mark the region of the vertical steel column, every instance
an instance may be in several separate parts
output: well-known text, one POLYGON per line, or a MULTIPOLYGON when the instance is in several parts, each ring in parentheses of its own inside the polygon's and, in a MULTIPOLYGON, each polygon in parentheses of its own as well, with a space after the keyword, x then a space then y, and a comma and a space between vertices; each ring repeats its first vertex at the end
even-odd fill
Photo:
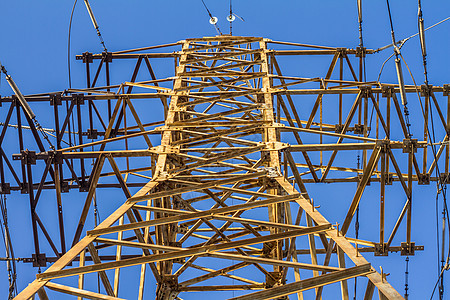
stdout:
MULTIPOLYGON (((78 132, 78 139, 79 145, 83 145, 83 139, 82 132, 83 134, 82 128, 81 107, 81 103, 79 102, 83 101, 77 97, 73 100, 76 101, 77 112, 78 132)), ((80 158, 81 181, 80 191, 86 191, 87 187, 86 186, 85 167, 83 158, 80 158)), ((83 153, 83 148, 80 148, 79 151, 83 153)))
MULTIPOLYGON (((57 140, 56 145, 56 149, 58 150, 62 148, 61 146, 62 134, 64 134, 60 132, 59 118, 59 114, 58 105, 62 104, 60 99, 58 100, 56 94, 53 98, 53 102, 55 122, 56 140, 57 140)), ((59 170, 59 181, 62 183, 64 180, 63 170, 63 166, 64 165, 60 164, 59 165, 55 165, 55 172, 57 171, 56 169, 58 166, 59 170)), ((55 179, 55 183, 56 185, 56 181, 55 179)))
MULTIPOLYGON (((20 103, 16 100, 14 100, 15 106, 16 104, 17 120, 18 129, 19 145, 19 149, 21 153, 24 149, 23 136, 21 120, 20 103)), ((26 169, 25 165, 21 164, 22 178, 22 182, 21 191, 22 193, 26 193, 27 189, 26 188, 27 177, 26 176, 26 169)))
POLYGON ((25 151, 26 158, 25 159, 26 168, 28 180, 28 190, 30 205, 30 209, 32 224, 33 237, 34 241, 35 253, 35 258, 36 260, 34 266, 40 266, 39 262, 40 254, 39 241, 38 237, 37 224, 35 208, 35 203, 33 187, 32 172, 31 165, 29 161, 29 152, 25 151))

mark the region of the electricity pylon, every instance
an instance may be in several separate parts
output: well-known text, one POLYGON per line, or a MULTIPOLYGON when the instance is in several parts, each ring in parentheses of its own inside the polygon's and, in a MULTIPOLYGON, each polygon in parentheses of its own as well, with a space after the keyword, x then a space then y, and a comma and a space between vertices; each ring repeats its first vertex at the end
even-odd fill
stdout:
MULTIPOLYGON (((119 86, 91 87, 91 82, 80 97, 93 101, 109 100, 113 104, 102 140, 35 154, 38 159, 44 160, 57 171, 65 159, 96 159, 85 186, 88 193, 75 237, 80 237, 95 192, 104 176, 114 177, 123 194, 115 196, 122 205, 81 239, 74 238, 73 246, 18 295, 15 299, 28 299, 37 293, 41 299, 46 299, 49 290, 92 299, 120 299, 132 290, 139 300, 150 294, 158 300, 177 299, 181 293, 202 292, 238 291, 239 295, 231 299, 283 299, 294 293, 301 300, 305 290, 314 289, 318 300, 327 286, 338 282, 342 299, 349 299, 348 279, 366 277, 365 299, 371 299, 376 288, 382 299, 403 299, 386 280, 386 274, 377 272, 363 256, 366 251, 382 256, 397 250, 408 256, 424 248, 411 241, 412 182, 422 184, 447 179, 449 151, 447 132, 431 162, 427 164, 429 137, 425 131, 423 140, 411 139, 397 96, 399 89, 397 85, 363 81, 355 74, 349 55, 361 60, 373 50, 335 48, 280 42, 254 37, 219 36, 185 40, 162 48, 181 44, 181 51, 170 53, 142 53, 155 47, 118 52, 79 56, 88 66, 94 59, 100 59, 99 71, 105 62, 122 58, 138 60, 132 80, 119 86), (358 182, 355 196, 348 203, 348 212, 341 224, 327 220, 315 205, 307 188, 309 183, 358 182), (380 183, 380 239, 373 241, 358 240, 347 235, 364 190, 371 181, 380 183), (283 76, 277 57, 282 55, 301 57, 320 54, 332 57, 326 76, 313 78, 283 76), (385 239, 385 188, 393 183, 405 191, 406 200, 389 238, 385 239), (176 57, 175 76, 161 79, 155 78, 148 58, 176 57), (161 99, 165 115, 164 123, 145 123, 140 120, 152 108, 141 104, 161 99), (340 152, 362 152, 362 167, 336 166, 340 152), (149 81, 134 82, 142 61, 146 61, 152 77, 149 81), (128 179, 130 174, 149 179, 133 195, 128 179), (406 215, 406 241, 398 246, 391 245, 406 215), (445 169, 439 178, 430 176, 440 161, 444 161, 445 169), (146 158, 146 163, 132 169, 127 160, 146 158), (322 113, 331 100, 338 105, 333 114, 322 113), (127 149, 118 150, 110 145, 123 140, 128 140, 127 149), (90 284, 99 275, 102 287, 94 293, 90 284), (153 275, 158 287, 146 286, 147 274, 153 275), (160 145, 153 146, 151 135, 161 135, 160 145), (376 127, 369 120, 370 107, 374 111, 376 127), (398 155, 409 158, 406 164, 398 163, 398 155), (271 50, 268 44, 291 49, 271 50), (341 78, 331 79, 337 67, 341 78), (120 127, 127 113, 129 124, 120 127), (343 79, 344 68, 352 79, 343 79), (163 87, 162 83, 171 81, 173 87, 163 87), (304 105, 312 96, 313 106, 304 105), (138 175, 144 171, 151 172, 151 176, 138 175), (91 151, 80 151, 89 147, 98 147, 91 151), (136 109, 137 102, 147 109, 136 109), (422 154, 423 170, 418 165, 422 154)), ((448 120, 439 106, 435 93, 448 94, 448 87, 419 87, 425 102, 425 124, 430 119, 429 112, 433 104, 443 126, 448 129, 448 120)), ((405 86, 405 93, 416 93, 416 87, 405 86)), ((56 171, 55 186, 61 185, 56 171)))

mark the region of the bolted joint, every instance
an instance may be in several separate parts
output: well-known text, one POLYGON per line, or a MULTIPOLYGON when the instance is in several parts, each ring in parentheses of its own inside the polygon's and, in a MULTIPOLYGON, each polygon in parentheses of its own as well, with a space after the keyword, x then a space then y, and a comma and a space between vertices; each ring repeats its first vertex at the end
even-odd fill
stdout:
POLYGON ((363 134, 364 132, 365 126, 362 124, 355 124, 354 127, 354 134, 363 134))
POLYGON ((2 183, 0 186, 0 194, 9 194, 11 193, 10 184, 11 183, 2 183))
POLYGON ((156 293, 156 299, 161 300, 175 299, 178 292, 179 287, 178 282, 178 277, 175 275, 167 274, 163 274, 161 280, 158 284, 157 290, 156 293))
POLYGON ((189 229, 187 225, 181 224, 180 223, 177 227, 176 232, 177 230, 177 233, 183 234, 187 233, 189 229))
POLYGON ((62 98, 61 94, 51 94, 50 97, 50 105, 52 106, 57 105, 57 106, 62 104, 62 98))
POLYGON ((92 63, 93 61, 93 54, 89 52, 84 52, 82 55, 83 64, 84 63, 92 63))
POLYGON ((425 85, 421 85, 420 90, 420 95, 425 97, 429 97, 431 95, 431 91, 433 86, 432 85, 428 85, 428 86, 424 84, 425 85))
POLYGON ((97 129, 89 129, 87 130, 88 136, 87 134, 88 139, 90 139, 94 140, 98 138, 98 133, 97 129))
MULTIPOLYGON (((266 103, 265 102, 264 98, 264 94, 260 93, 259 92, 256 96, 257 98, 257 103, 262 104, 266 103)), ((264 106, 261 105, 261 110, 264 109, 264 106)))
POLYGON ((28 184, 26 183, 20 183, 19 185, 20 189, 20 193, 23 194, 28 194, 28 184))
POLYGON ((263 244, 263 249, 262 247, 263 256, 265 257, 269 256, 273 249, 275 248, 276 244, 275 242, 266 242, 264 243, 263 244))
POLYGON ((344 128, 344 125, 342 124, 336 124, 335 127, 335 133, 344 133, 346 132, 342 132, 344 128))
POLYGON ((164 274, 162 279, 163 283, 169 286, 172 290, 176 290, 178 286, 178 277, 175 275, 168 274, 164 274))
POLYGON ((382 86, 381 91, 382 89, 382 97, 391 97, 394 93, 394 87, 390 86, 382 86))
POLYGON ((62 156, 62 152, 60 151, 48 151, 48 154, 53 157, 53 163, 59 165, 63 164, 64 160, 62 156))
POLYGON ((409 242, 411 243, 403 242, 401 244, 401 255, 404 256, 414 256, 415 254, 415 242, 409 242))
POLYGON ((281 272, 268 272, 268 274, 266 274, 266 277, 265 288, 271 288, 277 285, 281 284, 282 274, 281 272))
POLYGON ((104 61, 105 62, 111 63, 112 61, 112 53, 108 52, 103 52, 102 54, 102 58, 104 61))
POLYGON ((448 84, 444 84, 443 87, 443 96, 449 96, 450 94, 450 85, 448 84))
POLYGON ((391 173, 387 174, 386 174, 384 178, 385 178, 385 185, 392 185, 393 183, 393 174, 389 174, 391 173))
POLYGON ((358 47, 356 48, 356 52, 355 56, 358 57, 365 58, 367 53, 367 49, 364 47, 358 47))
POLYGON ((66 181, 62 181, 62 180, 60 181, 61 191, 63 193, 68 193, 69 191, 69 183, 66 181))
POLYGON ((416 139, 410 139, 408 138, 403 140, 403 148, 402 146, 403 153, 410 153, 412 150, 415 154, 417 151, 417 144, 418 140, 416 139))
POLYGON ((75 105, 84 105, 84 95, 82 94, 72 94, 72 101, 73 101, 75 105))
POLYGON ((384 140, 377 140, 376 142, 376 146, 381 148, 381 151, 386 153, 389 148, 390 150, 390 141, 388 140, 382 139, 384 140))
POLYGON ((372 87, 370 86, 364 85, 366 86, 360 86, 360 91, 362 92, 362 96, 365 98, 371 97, 370 96, 372 93, 372 87))
MULTIPOLYGON (((259 183, 268 187, 268 188, 272 188, 275 189, 279 187, 279 186, 278 182, 274 179, 270 177, 264 177, 259 179, 258 178, 258 183, 259 183)), ((277 175, 276 177, 278 177, 277 175)))
POLYGON ((424 173, 426 174, 418 174, 418 184, 421 185, 429 185, 430 183, 430 174, 424 173))
POLYGON ((389 252, 389 248, 387 244, 383 243, 376 243, 374 249, 374 255, 377 256, 388 256, 389 252))
POLYGON ((340 57, 344 57, 345 56, 347 52, 347 48, 342 48, 343 47, 339 48, 336 48, 336 51, 339 53, 340 57))
POLYGON ((34 267, 46 267, 47 260, 46 257, 45 253, 42 253, 38 254, 32 254, 33 266, 34 267))
POLYGON ((79 192, 88 192, 89 190, 89 186, 88 182, 84 181, 86 182, 80 181, 79 190, 79 192))
POLYGON ((439 179, 440 183, 445 184, 449 184, 450 182, 450 178, 448 173, 441 173, 439 179))
POLYGON ((23 150, 21 152, 21 159, 22 165, 26 165, 30 164, 31 165, 35 165, 36 163, 36 153, 35 151, 23 150))

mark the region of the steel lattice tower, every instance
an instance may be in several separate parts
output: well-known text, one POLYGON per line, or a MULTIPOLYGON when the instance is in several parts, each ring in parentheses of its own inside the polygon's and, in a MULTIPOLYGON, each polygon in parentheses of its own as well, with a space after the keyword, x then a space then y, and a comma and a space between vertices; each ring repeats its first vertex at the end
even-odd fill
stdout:
MULTIPOLYGON (((133 289, 141 300, 151 287, 145 284, 148 273, 157 281, 156 300, 177 299, 181 293, 205 291, 245 291, 232 299, 284 299, 293 293, 303 300, 302 291, 314 289, 318 299, 329 284, 339 283, 342 299, 349 299, 347 280, 357 277, 366 277, 365 299, 371 299, 376 289, 382 299, 403 299, 387 281, 385 274, 377 272, 363 256, 363 252, 374 252, 377 256, 399 251, 406 256, 423 249, 411 240, 412 183, 426 184, 440 179, 431 175, 439 161, 445 163, 444 181, 448 175, 449 146, 447 132, 430 164, 427 131, 421 140, 410 138, 397 95, 400 89, 396 85, 362 81, 355 73, 349 56, 360 60, 374 51, 365 48, 347 49, 278 42, 256 37, 219 36, 185 40, 178 43, 118 52, 77 56, 87 65, 88 88, 67 93, 25 97, 29 101, 50 101, 58 117, 58 104, 68 102, 67 116, 55 119, 58 141, 56 150, 35 152, 24 150, 14 158, 21 160, 29 179, 22 182, 27 187, 33 212, 43 186, 54 187, 59 204, 63 191, 75 187, 88 192, 71 248, 65 252, 64 234, 61 235, 61 250, 52 265, 15 298, 28 299, 37 293, 41 299, 47 299, 47 291, 51 290, 88 299, 119 299, 123 291, 133 289), (348 203, 348 212, 344 220, 327 220, 315 205, 307 188, 308 183, 356 182, 358 186, 354 196, 348 203), (380 206, 379 240, 365 241, 349 238, 347 234, 365 188, 371 182, 380 182, 380 206), (281 55, 300 57, 315 55, 332 56, 331 62, 324 78, 284 77, 276 57, 281 55), (104 187, 119 187, 123 194, 116 194, 122 205, 82 238, 84 225, 96 191, 104 187), (95 87, 100 71, 116 58, 137 60, 132 80, 117 86, 95 87), (385 234, 385 188, 394 183, 403 189, 407 199, 388 238, 385 234), (151 58, 176 58, 175 76, 157 79, 150 64, 151 58), (136 108, 144 101, 156 101, 161 100, 165 115, 164 122, 145 123, 146 110, 136 108), (78 115, 79 145, 63 148, 61 141, 75 107, 78 115), (362 167, 358 169, 333 164, 344 151, 362 151, 362 167), (40 185, 31 180, 31 165, 42 160, 45 166, 40 185), (324 101, 336 101, 338 109, 328 123, 322 112, 324 101), (89 129, 84 130, 94 142, 86 143, 83 133, 82 106, 89 108, 89 129), (85 289, 86 283, 99 275, 102 285, 100 293, 85 289), (392 245, 402 222, 406 223, 405 242, 397 246, 392 245), (104 123, 96 106, 101 101, 109 101, 110 111, 104 123), (150 80, 134 82, 143 62, 149 70, 150 80), (181 45, 181 50, 169 54, 144 51, 181 45), (95 59, 101 61, 92 82, 89 68, 95 59), (369 106, 376 112, 376 128, 370 128, 369 106), (124 161, 144 158, 146 163, 134 168, 124 161), (147 179, 144 183, 134 183, 128 180, 130 173, 147 179), (96 159, 90 174, 83 162, 89 159, 96 159), (94 129, 96 116, 103 122, 104 131, 94 129), (233 284, 217 284, 216 278, 233 279, 233 284), (152 135, 161 135, 160 145, 155 146, 151 140, 152 135), (343 79, 343 68, 350 69, 351 79, 343 79), (129 141, 124 148, 117 150, 117 141, 129 141), (340 79, 331 79, 335 69, 339 69, 340 79), (407 157, 407 163, 398 163, 400 155, 407 157), (311 110, 303 103, 312 97, 311 110), (106 175, 115 182, 101 183, 106 175), (270 49, 269 44, 290 50, 270 49), (162 83, 172 82, 172 88, 164 87, 162 83), (308 257, 309 263, 302 262, 301 255, 308 257), (287 277, 292 275, 295 281, 289 283, 287 277)), ((436 118, 447 131, 449 119, 437 101, 435 93, 448 94, 449 87, 423 87, 421 91, 426 107, 423 123, 427 124, 431 105, 439 112, 436 118)), ((50 260, 41 252, 36 241, 35 264, 45 266, 50 260)), ((4 97, 1 102, 11 102, 10 112, 21 109, 14 97, 4 97)), ((416 93, 415 86, 406 86, 405 93, 416 93)), ((41 222, 34 218, 35 227, 41 222)))

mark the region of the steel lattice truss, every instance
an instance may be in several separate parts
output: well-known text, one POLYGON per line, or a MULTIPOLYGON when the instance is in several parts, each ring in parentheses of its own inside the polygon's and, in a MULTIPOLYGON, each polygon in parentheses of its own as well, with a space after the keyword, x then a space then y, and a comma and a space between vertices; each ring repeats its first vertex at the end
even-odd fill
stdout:
MULTIPOLYGON (((302 300, 302 291, 315 288, 317 299, 329 284, 340 283, 342 299, 349 299, 347 280, 359 276, 368 278, 364 299, 371 299, 376 288, 381 298, 402 299, 399 293, 364 259, 363 252, 385 255, 395 250, 409 256, 424 248, 411 241, 412 182, 425 184, 438 179, 432 175, 436 165, 441 165, 442 177, 447 179, 449 153, 448 134, 444 135, 433 160, 427 148, 429 138, 426 129, 421 140, 409 138, 402 108, 397 98, 398 86, 360 81, 352 65, 350 55, 360 62, 372 50, 335 48, 276 42, 264 38, 220 36, 210 38, 188 39, 178 43, 127 51, 79 56, 87 65, 88 89, 68 91, 62 94, 28 96, 26 101, 50 101, 55 112, 57 150, 46 152, 36 133, 35 138, 40 149, 37 153, 25 150, 14 158, 22 160, 23 181, 14 173, 17 186, 2 181, 3 190, 26 189, 30 195, 35 244, 34 264, 44 266, 52 260, 39 250, 38 228, 42 230, 55 253, 54 263, 15 298, 28 299, 37 293, 41 299, 47 299, 47 291, 52 290, 91 299, 118 299, 125 290, 134 289, 139 299, 143 299, 146 274, 152 274, 157 282, 156 299, 174 299, 186 292, 219 291, 249 291, 232 299, 281 299, 295 293, 302 300), (359 187, 350 202, 346 218, 338 225, 326 220, 308 195, 307 184, 314 183, 357 182, 359 187), (380 240, 362 241, 346 236, 365 188, 371 182, 380 182, 380 240), (308 78, 283 76, 277 58, 286 55, 300 57, 319 55, 332 58, 325 77, 308 78), (122 193, 115 196, 122 205, 82 239, 84 225, 96 191, 103 187, 119 187, 122 193), (73 188, 88 191, 71 249, 66 251, 64 226, 62 220, 61 193, 73 188), (61 250, 55 245, 38 216, 37 204, 41 191, 46 188, 55 189, 59 207, 61 250), (395 184, 404 191, 406 200, 394 228, 385 228, 385 185, 395 184), (109 62, 120 59, 137 60, 131 81, 115 86, 109 85, 109 62), (157 79, 149 61, 157 58, 175 58, 175 76, 157 79), (146 121, 148 109, 137 108, 146 101, 156 104, 159 98, 164 109, 165 122, 146 121), (78 144, 63 148, 61 143, 75 109, 78 122, 78 144), (363 151, 360 169, 342 165, 341 153, 363 151), (89 291, 85 283, 98 275, 102 281, 101 293, 89 291), (406 222, 405 242, 396 246, 392 245, 402 222, 406 222), (326 101, 334 102, 338 108, 332 118, 321 113, 326 101), (35 163, 43 165, 40 181, 33 185, 31 170, 35 163), (181 50, 169 53, 155 53, 148 50, 181 45, 181 50), (145 66, 151 75, 148 81, 136 82, 138 72, 145 66), (106 87, 94 87, 104 67, 108 78, 106 87), (235 285, 218 284, 214 279, 222 277, 235 280, 235 285), (100 60, 95 77, 90 79, 90 65, 100 60), (66 116, 58 117, 60 103, 67 103, 66 116), (376 128, 370 128, 370 109, 374 109, 376 128), (106 100, 109 105, 109 115, 97 107, 106 100), (92 159, 96 160, 91 172, 84 162, 92 159), (268 46, 286 47, 290 50, 270 50, 268 46), (310 257, 309 263, 299 262, 301 255, 310 257), (159 146, 153 145, 154 137, 161 135, 159 146), (286 282, 290 273, 295 278, 295 282, 286 282), (351 77, 344 81, 343 69, 351 77), (407 163, 398 162, 402 156, 407 158, 407 163), (86 135, 97 141, 87 143, 86 135), (83 118, 82 109, 90 109, 83 118), (330 79, 338 73, 340 79, 330 79), (134 195, 130 190, 140 188, 134 195)), ((430 119, 429 112, 432 106, 438 113, 434 121, 447 132, 449 117, 438 104, 435 93, 448 94, 448 87, 419 87, 424 102, 425 126, 430 119)), ((14 108, 21 109, 13 97, 5 97, 2 103, 12 102, 7 124, 14 108)), ((3 151, 3 172, 15 172, 3 151)), ((406 93, 417 93, 415 86, 406 86, 406 93)))

